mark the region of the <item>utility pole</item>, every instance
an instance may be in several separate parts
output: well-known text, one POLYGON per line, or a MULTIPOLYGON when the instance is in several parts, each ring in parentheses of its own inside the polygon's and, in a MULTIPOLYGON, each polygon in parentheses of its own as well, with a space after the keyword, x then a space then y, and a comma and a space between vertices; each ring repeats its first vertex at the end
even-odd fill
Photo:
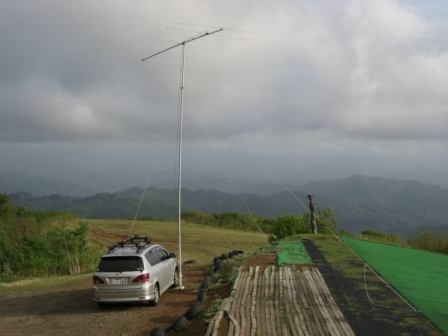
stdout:
POLYGON ((317 225, 315 216, 314 211, 315 210, 312 195, 308 195, 307 197, 309 202, 310 220, 310 226, 312 233, 317 234, 317 225))
POLYGON ((220 28, 213 31, 204 33, 186 40, 185 40, 167 48, 157 52, 147 57, 141 59, 142 62, 175 48, 181 46, 181 71, 179 101, 179 114, 178 119, 179 123, 178 132, 178 155, 177 159, 178 179, 178 251, 179 273, 179 288, 184 289, 182 281, 182 242, 181 225, 182 203, 182 149, 183 131, 182 127, 183 119, 184 84, 185 66, 185 48, 188 43, 219 32, 224 28, 220 28))

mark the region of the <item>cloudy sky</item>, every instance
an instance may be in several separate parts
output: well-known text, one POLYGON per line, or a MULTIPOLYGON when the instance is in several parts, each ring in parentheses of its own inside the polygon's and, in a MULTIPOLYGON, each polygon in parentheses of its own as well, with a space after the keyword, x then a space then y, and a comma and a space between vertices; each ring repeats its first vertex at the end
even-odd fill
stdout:
POLYGON ((223 175, 223 161, 235 176, 268 176, 260 167, 260 160, 282 179, 318 179, 344 177, 357 173, 418 180, 448 185, 448 38, 448 4, 443 0, 334 0, 181 1, 119 0, 76 1, 36 0, 0 0, 0 173, 31 174, 69 178, 83 175, 98 178, 106 172, 116 180, 133 178, 143 182, 160 148, 156 171, 174 171, 180 52, 179 48, 142 63, 140 59, 187 37, 222 26, 224 31, 188 45, 185 94, 185 170, 198 174, 223 175))

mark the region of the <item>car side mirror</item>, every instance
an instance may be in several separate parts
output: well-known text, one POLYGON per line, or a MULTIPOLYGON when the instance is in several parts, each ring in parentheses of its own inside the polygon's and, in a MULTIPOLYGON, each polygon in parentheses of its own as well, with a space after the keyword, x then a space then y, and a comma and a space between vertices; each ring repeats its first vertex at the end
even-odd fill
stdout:
POLYGON ((169 253, 169 258, 176 258, 176 254, 174 252, 170 252, 172 253, 169 253))

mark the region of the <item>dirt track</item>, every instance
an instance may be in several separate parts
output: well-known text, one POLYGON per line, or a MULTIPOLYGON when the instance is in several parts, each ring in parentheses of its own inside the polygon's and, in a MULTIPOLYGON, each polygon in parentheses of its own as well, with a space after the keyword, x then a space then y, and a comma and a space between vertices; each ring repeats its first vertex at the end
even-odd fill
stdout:
POLYGON ((171 290, 165 293, 157 307, 131 304, 113 306, 104 308, 100 308, 91 301, 91 290, 89 284, 82 284, 80 288, 30 296, 19 296, 0 299, 0 334, 17 336, 26 335, 96 335, 148 335, 150 330, 155 327, 168 327, 172 321, 186 311, 196 297, 195 289, 203 277, 204 267, 186 265, 184 275, 188 288, 182 292, 171 290))

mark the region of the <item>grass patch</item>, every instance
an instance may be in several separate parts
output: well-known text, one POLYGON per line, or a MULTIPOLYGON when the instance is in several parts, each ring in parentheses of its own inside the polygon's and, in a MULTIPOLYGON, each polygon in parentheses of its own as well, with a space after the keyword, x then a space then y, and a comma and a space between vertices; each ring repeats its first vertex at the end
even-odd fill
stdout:
POLYGON ((279 246, 280 250, 277 257, 277 262, 279 266, 290 264, 312 264, 311 259, 301 240, 297 241, 280 241, 279 246))
POLYGON ((445 311, 448 304, 448 291, 447 287, 448 279, 448 256, 441 254, 418 250, 381 243, 377 243, 345 238, 346 243, 353 249, 380 274, 415 306, 429 317, 446 333, 448 333, 448 315, 445 311))
POLYGON ((212 284, 213 288, 221 287, 221 286, 229 284, 233 284, 237 277, 238 271, 239 266, 241 266, 243 259, 242 257, 234 257, 234 258, 226 260, 223 265, 220 271, 216 272, 212 274, 212 284))
MULTIPOLYGON (((236 249, 240 249, 245 251, 257 249, 268 241, 262 234, 253 232, 247 232, 222 228, 199 225, 191 223, 182 223, 182 257, 184 261, 192 259, 201 264, 210 264, 213 257, 230 251, 236 249)), ((89 229, 88 240, 95 248, 100 248, 105 251, 108 246, 118 240, 127 236, 132 223, 132 220, 84 220, 89 229)), ((168 221, 139 221, 135 223, 134 234, 147 235, 155 242, 159 243, 171 251, 177 252, 177 223, 168 221)))
MULTIPOLYGON (((368 291, 374 302, 375 306, 371 306, 371 312, 376 319, 384 321, 392 326, 395 330, 400 330, 400 334, 413 334, 440 335, 442 334, 429 319, 425 318, 421 313, 415 313, 384 285, 379 278, 369 271, 366 271, 366 283, 368 291), (377 311, 387 311, 387 314, 376 312, 377 311)), ((303 235, 302 238, 307 238, 313 240, 325 259, 335 271, 343 275, 347 280, 351 281, 352 285, 350 292, 357 293, 361 296, 365 296, 364 279, 364 262, 342 242, 331 235, 313 235, 303 235)), ((350 298, 350 294, 345 294, 345 307, 351 314, 356 315, 365 307, 360 307, 360 297, 355 295, 350 298)), ((416 268, 416 272, 420 271, 416 268)))
POLYGON ((12 295, 16 296, 21 295, 25 295, 37 292, 42 293, 58 291, 62 288, 67 290, 77 288, 85 288, 91 285, 92 281, 92 273, 77 275, 60 276, 40 278, 20 280, 6 283, 0 283, 0 296, 5 296, 12 295))
MULTIPOLYGON (((73 218, 65 221, 59 225, 68 229, 76 228, 83 223, 87 228, 87 249, 93 253, 95 258, 89 269, 86 270, 87 274, 71 276, 60 276, 36 278, 23 276, 27 280, 14 281, 7 284, 0 282, 0 295, 14 295, 23 292, 28 293, 46 291, 51 289, 79 287, 88 288, 91 283, 91 274, 94 270, 102 254, 106 252, 108 247, 114 243, 128 236, 132 221, 128 220, 85 220, 73 218)), ((238 231, 189 223, 184 223, 182 227, 183 249, 183 261, 193 259, 199 264, 205 265, 211 263, 213 256, 223 254, 235 249, 240 249, 246 251, 255 249, 267 243, 266 238, 259 233, 238 231)), ((134 234, 147 235, 155 242, 161 244, 171 251, 177 252, 177 223, 168 221, 151 221, 139 221, 135 223, 134 234)))
POLYGON ((207 319, 210 319, 214 317, 220 309, 221 306, 224 300, 225 299, 219 298, 215 298, 217 299, 214 299, 210 307, 203 313, 203 317, 207 319))

